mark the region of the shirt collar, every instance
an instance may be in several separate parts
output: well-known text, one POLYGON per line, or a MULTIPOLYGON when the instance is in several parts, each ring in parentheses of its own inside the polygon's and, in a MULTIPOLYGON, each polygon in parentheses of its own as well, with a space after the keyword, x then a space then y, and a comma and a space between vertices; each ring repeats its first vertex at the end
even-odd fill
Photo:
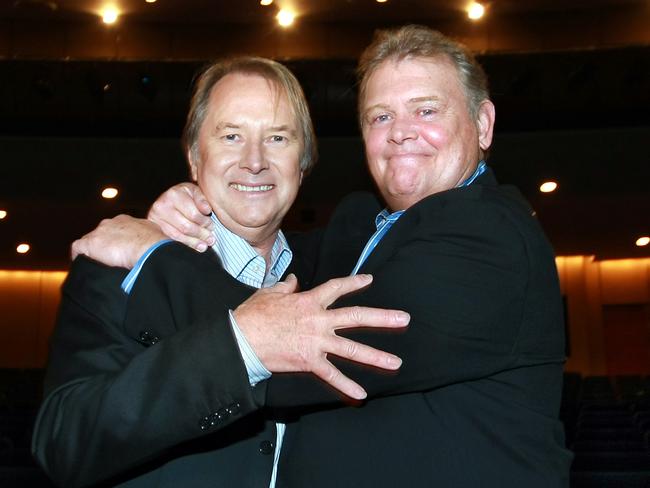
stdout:
POLYGON ((263 257, 258 254, 247 241, 225 227, 219 220, 213 212, 211 218, 214 224, 214 234, 217 242, 212 247, 220 259, 225 270, 236 279, 247 284, 260 288, 265 281, 265 275, 273 275, 276 281, 284 274, 292 259, 292 252, 283 233, 279 230, 272 248, 270 258, 271 266, 269 272, 265 273, 266 262, 263 257))

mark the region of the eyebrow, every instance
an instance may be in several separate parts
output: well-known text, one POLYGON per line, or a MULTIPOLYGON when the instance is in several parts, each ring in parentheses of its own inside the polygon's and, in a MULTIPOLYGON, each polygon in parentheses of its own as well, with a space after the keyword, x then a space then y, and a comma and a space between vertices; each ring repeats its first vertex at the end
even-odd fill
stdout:
POLYGON ((220 122, 222 123, 218 123, 215 127, 215 130, 218 131, 224 129, 238 129, 242 127, 240 125, 228 122, 220 122))
POLYGON ((409 99, 408 102, 410 104, 419 103, 423 102, 440 101, 440 97, 439 97, 433 95, 429 96, 417 97, 409 99))

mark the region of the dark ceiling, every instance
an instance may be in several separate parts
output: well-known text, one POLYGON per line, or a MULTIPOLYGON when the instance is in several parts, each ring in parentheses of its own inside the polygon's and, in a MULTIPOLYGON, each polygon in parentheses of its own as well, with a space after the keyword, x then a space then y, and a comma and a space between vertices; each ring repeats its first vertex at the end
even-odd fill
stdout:
POLYGON ((66 268, 69 242, 92 228, 99 219, 124 211, 142 215, 156 194, 187 175, 178 142, 194 74, 206 61, 220 56, 247 52, 286 61, 305 87, 321 144, 321 163, 306 182, 286 226, 303 229, 323 222, 339 197, 353 189, 372 189, 362 164, 363 154, 355 122, 354 60, 376 27, 416 21, 430 25, 464 41, 476 51, 490 78, 493 99, 497 107, 497 132, 490 162, 502 181, 518 185, 531 201, 559 254, 593 254, 600 258, 650 256, 650 249, 634 247, 635 237, 650 234, 649 162, 646 149, 650 138, 650 3, 637 0, 489 1, 486 18, 476 24, 466 20, 463 0, 389 0, 383 5, 370 0, 304 0, 291 3, 299 15, 294 30, 283 31, 273 24, 279 1, 267 8, 255 1, 217 2, 208 0, 158 1, 152 4, 134 0, 118 2, 123 15, 116 26, 106 28, 97 19, 102 3, 92 0, 10 1, 0 2, 0 207, 10 213, 0 224, 0 268, 66 268), (108 182, 121 187, 120 196, 112 202, 98 199, 98 190, 108 182), (543 196, 536 189, 545 178, 557 178, 561 187, 555 194, 543 196), (17 242, 30 241, 33 252, 23 256, 14 253, 17 242))

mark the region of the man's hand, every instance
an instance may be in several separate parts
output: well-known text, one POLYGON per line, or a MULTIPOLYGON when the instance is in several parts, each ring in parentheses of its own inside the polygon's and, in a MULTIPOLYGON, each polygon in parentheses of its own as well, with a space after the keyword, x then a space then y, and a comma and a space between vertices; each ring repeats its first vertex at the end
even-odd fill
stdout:
POLYGON ((180 242, 200 252, 204 251, 216 241, 212 231, 212 222, 209 216, 212 210, 208 202, 197 185, 190 183, 182 183, 172 187, 162 194, 153 204, 147 217, 151 221, 157 224, 164 233, 170 238, 180 242))
POLYGON ((410 317, 406 312, 362 307, 351 307, 327 310, 329 306, 341 296, 368 286, 372 280, 371 275, 359 275, 331 280, 306 292, 296 293, 297 279, 291 274, 286 281, 258 291, 233 311, 237 324, 264 365, 270 372, 311 372, 338 390, 355 399, 363 399, 367 394, 362 387, 342 374, 326 357, 328 353, 361 363, 385 369, 394 370, 400 368, 401 360, 393 355, 336 335, 335 330, 356 327, 402 328, 408 324, 410 317))
POLYGON ((116 266, 131 269, 139 258, 143 254, 155 243, 166 238, 157 225, 145 219, 138 219, 125 215, 118 215, 116 218, 102 220, 98 227, 78 240, 74 241, 71 248, 72 259, 76 258, 79 254, 83 254, 95 260, 110 266, 116 266))

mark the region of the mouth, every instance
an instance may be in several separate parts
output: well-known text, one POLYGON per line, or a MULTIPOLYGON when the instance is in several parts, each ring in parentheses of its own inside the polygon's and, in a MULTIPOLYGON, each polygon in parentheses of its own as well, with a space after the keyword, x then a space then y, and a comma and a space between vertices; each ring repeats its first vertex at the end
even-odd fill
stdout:
POLYGON ((244 192, 264 192, 272 190, 276 185, 256 185, 252 186, 235 183, 231 183, 229 186, 237 191, 244 192))

